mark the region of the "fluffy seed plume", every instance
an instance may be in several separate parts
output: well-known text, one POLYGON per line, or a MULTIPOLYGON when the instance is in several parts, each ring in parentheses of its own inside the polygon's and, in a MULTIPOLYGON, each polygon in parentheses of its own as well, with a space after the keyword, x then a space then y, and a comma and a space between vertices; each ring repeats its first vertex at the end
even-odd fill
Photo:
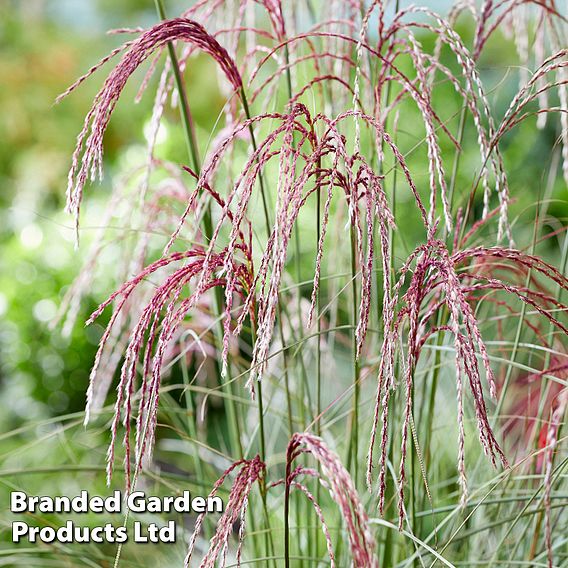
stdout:
MULTIPOLYGON (((168 43, 176 40, 190 43, 213 57, 235 90, 239 90, 242 85, 241 77, 234 62, 225 49, 200 24, 188 19, 178 18, 165 21, 143 32, 136 40, 130 41, 103 60, 103 63, 115 55, 124 51, 121 60, 108 76, 94 100, 93 106, 86 116, 83 128, 77 137, 77 144, 72 159, 72 165, 68 175, 67 200, 66 210, 74 215, 77 227, 84 185, 89 177, 93 179, 97 176, 102 177, 103 137, 113 111, 128 79, 145 60, 168 43)), ((91 69, 87 75, 81 78, 58 97, 58 101, 69 94, 93 72, 101 65, 91 69)))
MULTIPOLYGON (((226 502, 225 509, 217 524, 215 533, 209 543, 209 547, 200 564, 200 568, 213 568, 217 565, 225 567, 229 543, 234 524, 240 521, 241 525, 238 538, 237 566, 241 566, 241 552, 244 535, 244 521, 250 493, 254 484, 264 475, 265 465, 257 454, 252 460, 241 460, 236 462, 227 469, 215 484, 208 498, 214 497, 229 475, 236 470, 238 471, 226 502)), ((205 514, 204 512, 198 516, 189 544, 184 566, 188 568, 195 549, 197 538, 201 530, 205 514)))
MULTIPOLYGON (((199 297, 195 291, 189 297, 182 299, 184 289, 201 275, 204 264, 205 252, 200 248, 181 253, 174 253, 151 264, 109 297, 91 316, 87 323, 93 322, 109 304, 116 302, 116 306, 101 340, 90 377, 85 422, 89 420, 94 395, 97 385, 99 367, 105 346, 121 312, 133 292, 147 277, 168 266, 186 260, 186 264, 169 275, 161 285, 157 287, 132 329, 120 375, 115 406, 115 413, 111 428, 112 437, 108 452, 107 476, 110 483, 113 470, 116 441, 121 418, 125 429, 124 439, 127 488, 131 484, 131 454, 130 437, 138 362, 142 359, 142 376, 136 421, 136 469, 140 468, 144 458, 149 458, 153 448, 157 418, 162 371, 169 347, 188 313, 196 308, 199 297)), ((226 268, 224 252, 210 259, 210 277, 199 294, 217 286, 225 286, 226 281, 215 272, 226 268)), ((238 266, 229 263, 230 269, 236 276, 231 294, 241 294, 244 281, 250 282, 250 271, 243 265, 238 266)))
POLYGON ((459 272, 458 267, 482 260, 486 263, 499 258, 514 274, 517 269, 531 270, 547 278, 564 289, 568 289, 568 279, 557 270, 537 257, 525 254, 517 250, 500 247, 478 247, 456 251, 451 255, 443 242, 435 240, 415 249, 401 269, 399 280, 394 286, 390 309, 395 313, 391 328, 385 327, 373 426, 368 457, 367 479, 370 486, 376 430, 382 415, 381 448, 379 460, 379 509, 383 511, 386 482, 386 461, 388 410, 391 392, 395 388, 394 359, 404 324, 408 325, 407 340, 407 351, 403 359, 405 394, 405 408, 403 418, 399 475, 399 516, 402 524, 408 432, 411 420, 412 394, 415 369, 425 342, 435 334, 449 332, 453 335, 456 358, 456 383, 459 433, 458 446, 458 472, 464 500, 467 495, 467 486, 465 473, 463 392, 465 379, 471 392, 481 445, 494 466, 498 462, 507 467, 507 461, 490 425, 485 399, 482 369, 492 398, 496 397, 496 379, 491 365, 487 348, 481 334, 479 322, 472 307, 478 292, 492 290, 505 292, 525 303, 564 333, 568 332, 566 326, 551 314, 547 306, 551 302, 563 311, 568 308, 541 292, 485 275, 479 271, 459 272), (432 325, 431 321, 443 306, 449 319, 441 326, 432 325), (405 295, 399 295, 413 264, 414 268, 405 295))
MULTIPOLYGON (((375 552, 375 539, 370 530, 368 523, 368 517, 355 487, 353 480, 335 452, 329 449, 321 438, 307 433, 297 433, 292 436, 287 449, 287 476, 285 482, 289 488, 299 474, 316 475, 320 482, 328 491, 340 510, 346 529, 354 568, 378 568, 378 561, 375 552), (320 464, 322 471, 322 478, 318 476, 317 472, 300 467, 292 471, 290 466, 304 453, 310 454, 320 464)), ((323 525, 332 564, 333 559, 329 537, 326 527, 323 525)))

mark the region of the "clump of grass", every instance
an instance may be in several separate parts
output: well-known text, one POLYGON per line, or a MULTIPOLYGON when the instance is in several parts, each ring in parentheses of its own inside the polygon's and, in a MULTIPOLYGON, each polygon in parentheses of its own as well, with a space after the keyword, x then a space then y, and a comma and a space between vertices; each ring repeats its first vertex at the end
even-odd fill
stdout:
MULTIPOLYGON (((220 557, 223 564, 226 562, 227 552, 230 537, 235 523, 240 522, 238 549, 236 555, 236 564, 240 566, 245 525, 245 519, 251 487, 261 478, 266 466, 257 455, 251 460, 240 460, 228 468, 214 485, 209 497, 214 497, 226 479, 234 470, 239 469, 230 491, 224 512, 218 522, 216 531, 210 542, 209 548, 200 565, 204 567, 213 567, 220 557)), ((185 566, 189 566, 203 521, 204 513, 197 518, 195 528, 190 540, 188 552, 184 562, 185 566)))
MULTIPOLYGON (((564 345, 568 331, 562 293, 568 286, 564 273, 543 258, 516 248, 510 212, 513 195, 502 141, 537 113, 537 127, 544 128, 546 114, 559 111, 564 175, 567 170, 566 69, 568 52, 559 45, 564 18, 553 4, 484 1, 478 10, 470 3, 458 3, 446 18, 427 8, 390 6, 381 3, 332 2, 333 19, 319 18, 312 2, 300 3, 314 21, 298 30, 299 18, 278 1, 241 2, 235 11, 225 2, 201 0, 179 18, 165 20, 124 43, 71 86, 64 97, 113 57, 122 56, 96 97, 78 139, 69 176, 67 209, 79 219, 84 184, 102 169, 104 131, 129 78, 148 59, 153 59, 140 87, 147 92, 165 47, 170 52, 157 87, 141 201, 168 211, 167 233, 153 245, 156 259, 135 271, 89 318, 91 324, 112 304, 113 311, 101 340, 88 387, 86 422, 105 397, 114 367, 120 369, 106 470, 111 481, 121 420, 124 428, 125 472, 128 491, 149 463, 157 437, 163 377, 179 359, 172 348, 187 329, 196 335, 198 313, 213 320, 197 340, 207 343, 216 362, 214 384, 208 383, 204 400, 221 392, 229 433, 218 447, 233 464, 214 485, 213 493, 238 468, 226 509, 217 524, 201 565, 225 564, 233 524, 240 522, 236 563, 242 562, 245 522, 252 486, 257 482, 261 499, 265 557, 278 558, 273 536, 283 524, 283 559, 291 565, 290 515, 302 516, 302 504, 292 500, 292 487, 305 494, 323 531, 328 563, 341 565, 341 538, 334 547, 333 530, 345 531, 353 566, 393 565, 399 557, 389 538, 373 533, 368 517, 375 509, 388 516, 396 493, 399 531, 408 523, 414 542, 427 546, 419 508, 427 498, 434 509, 427 475, 438 459, 432 447, 434 410, 441 396, 456 400, 458 511, 467 506, 466 445, 469 400, 483 453, 508 476, 513 475, 492 412, 493 401, 507 394, 499 379, 503 365, 518 365, 516 360, 496 362, 485 318, 517 316, 515 302, 523 305, 516 334, 500 321, 498 335, 512 344, 512 359, 517 359, 525 311, 530 310, 530 331, 542 338, 543 321, 564 345), (218 118, 223 127, 209 146, 197 136, 183 73, 196 49, 212 55, 226 91, 226 103, 218 118), (521 73, 521 86, 499 120, 478 64, 492 37, 512 22, 520 61, 536 68, 531 78, 521 73), (169 95, 180 105, 191 166, 170 164, 155 157, 157 133, 169 95), (366 481, 370 495, 358 494, 362 416, 370 420, 366 481), (350 350, 350 384, 321 372, 350 350), (332 527, 321 500, 320 484, 338 505, 343 528, 332 527), (161 192, 155 176, 160 171, 183 187, 180 197, 161 192), (316 434, 324 430, 347 448, 344 463, 316 434), (475 33, 469 43, 456 31, 458 19, 468 10, 475 33), (318 470, 292 464, 306 453, 317 460, 318 470), (442 368, 442 349, 454 352, 453 373, 442 368), (284 503, 273 501, 271 489, 284 484, 284 503), (322 381, 330 384, 329 406, 322 408, 322 381), (448 87, 458 103, 454 116, 447 110, 448 87), (448 377, 456 390, 440 393, 438 383, 448 377), (255 424, 246 404, 246 388, 257 411, 255 424), (354 399, 348 416, 341 412, 342 398, 354 399), (315 491, 297 480, 301 476, 317 481, 315 491), (533 24, 536 38, 533 53, 528 47, 533 24), (288 417, 285 430, 278 425, 279 412, 288 417), (331 242, 346 227, 345 243, 331 242), (150 278, 155 282, 150 293, 142 292, 150 278), (376 389, 368 389, 369 376, 376 376, 376 389), (373 456, 379 428, 379 458, 373 456)), ((565 408, 565 385, 554 365, 546 368, 563 386, 554 401, 546 434, 544 479, 545 541, 550 566, 554 555, 551 514, 552 463, 565 408)), ((319 536, 306 529, 311 538, 296 543, 297 556, 322 561, 319 536)), ((185 562, 189 565, 204 518, 198 517, 185 562)), ((143 240, 141 258, 148 258, 149 243, 143 240)), ((438 556, 454 541, 452 532, 438 556)), ((196 451, 197 469, 205 465, 196 451)), ((196 385, 185 381, 184 392, 196 385)))

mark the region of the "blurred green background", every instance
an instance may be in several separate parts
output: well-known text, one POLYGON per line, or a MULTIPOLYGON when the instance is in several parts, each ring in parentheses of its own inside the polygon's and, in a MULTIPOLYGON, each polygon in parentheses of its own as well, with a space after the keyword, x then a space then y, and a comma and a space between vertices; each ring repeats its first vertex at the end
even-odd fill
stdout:
MULTIPOLYGON (((50 330, 48 324, 55 315, 61 298, 77 273, 89 242, 89 230, 97 226, 115 169, 119 168, 117 150, 122 150, 123 160, 129 160, 128 147, 143 149, 144 131, 152 103, 150 92, 138 105, 120 104, 105 138, 107 167, 104 182, 88 192, 89 205, 85 208, 84 229, 85 241, 79 251, 74 250, 71 218, 63 213, 66 179, 76 136, 92 100, 102 81, 104 70, 61 104, 54 105, 55 97, 101 57, 124 39, 104 32, 123 24, 146 25, 156 21, 153 3, 133 0, 122 2, 86 0, 9 2, 2 0, 0 28, 0 74, 3 78, 0 123, 0 246, 2 250, 0 270, 1 357, 0 378, 1 397, 0 430, 6 431, 25 421, 80 410, 84 402, 85 385, 98 337, 97 330, 76 326, 72 337, 64 339, 58 329, 50 330)), ((108 282, 101 284, 97 298, 109 291, 108 282)), ((81 311, 83 317, 90 307, 88 301, 81 311)), ((126 93, 126 98, 135 94, 135 86, 126 93)))
MULTIPOLYGON (((110 245, 103 255, 101 277, 95 280, 78 314, 78 319, 69 338, 63 335, 61 326, 50 326, 66 291, 78 273, 101 220, 114 176, 133 163, 139 164, 145 155, 146 141, 144 135, 151 113, 153 87, 137 105, 131 103, 137 92, 136 84, 128 85, 124 104, 119 104, 105 138, 105 177, 102 183, 90 186, 82 218, 81 249, 74 250, 73 219, 63 212, 67 174, 76 138, 93 98, 103 81, 106 67, 63 102, 55 106, 55 98, 104 55, 124 41, 124 36, 108 35, 106 30, 127 26, 149 26, 157 21, 153 1, 140 0, 0 0, 0 108, 0 398, 0 502, 6 512, 11 489, 22 489, 31 494, 76 494, 87 486, 91 493, 108 494, 104 479, 104 463, 108 432, 106 424, 86 430, 81 427, 89 374, 102 326, 83 327, 82 322, 117 283, 110 270, 117 253, 110 245)), ((16 548, 11 542, 11 516, 3 514, 0 520, 0 565, 44 566, 107 565, 115 547, 88 545, 81 560, 64 546, 36 547, 31 556, 21 545, 21 554, 12 554, 16 548), (50 559, 41 554, 48 549, 60 548, 61 555, 50 559)), ((152 559, 179 564, 184 545, 178 549, 167 547, 152 559)), ((180 138, 174 132, 162 146, 174 156, 185 150, 180 138)), ((196 100, 196 120, 210 121, 207 99, 196 100)), ((185 2, 171 1, 166 4, 172 15, 181 12, 185 2)), ((129 557, 139 564, 149 551, 134 549, 129 557)), ((95 526, 101 519, 91 514, 77 522, 95 526)), ((41 525, 60 522, 48 514, 42 518, 41 525)))

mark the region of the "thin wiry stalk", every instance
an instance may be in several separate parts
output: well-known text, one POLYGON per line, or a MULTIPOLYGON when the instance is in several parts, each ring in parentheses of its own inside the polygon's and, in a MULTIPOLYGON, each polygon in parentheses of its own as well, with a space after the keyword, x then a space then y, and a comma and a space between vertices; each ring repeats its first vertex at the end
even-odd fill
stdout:
MULTIPOLYGON (((184 83, 182 79, 174 45, 169 41, 167 44, 168 53, 172 64, 172 69, 180 101, 180 114, 182 121, 186 142, 188 146, 188 151, 193 163, 194 170, 199 173, 201 168, 199 156, 198 145, 195 136, 195 129, 187 95, 184 83)), ((161 20, 167 20, 166 15, 162 0, 155 0, 156 9, 161 20)), ((205 214, 207 220, 203 221, 209 229, 209 235, 212 231, 210 215, 210 209, 205 214)))
MULTIPOLYGON (((284 548, 285 552, 285 562, 288 567, 289 565, 289 488, 286 487, 284 518, 285 544, 284 548)), ((297 283, 302 281, 301 269, 300 244, 300 240, 299 225, 294 226, 295 262, 296 275, 297 283)), ((288 410, 289 434, 292 435, 294 431, 292 416, 292 410, 287 357, 284 361, 285 382, 288 410)), ((289 49, 287 44, 285 50, 286 78, 288 97, 291 102, 293 97, 292 78, 289 49)), ((301 348, 298 354, 300 359, 303 372, 303 380, 300 389, 301 394, 300 401, 300 412, 304 414, 305 396, 305 388, 307 381, 303 363, 303 354, 301 348)), ((297 316, 300 323, 299 329, 300 339, 303 339, 303 332, 301 302, 301 289, 298 289, 297 298, 297 316)), ((316 357, 316 380, 319 388, 319 353, 316 357)), ((283 319, 279 317, 279 328, 284 348, 283 319)), ((300 527, 300 507, 296 508, 296 525, 300 527)), ((286 35, 284 28, 283 18, 282 21, 282 38, 286 35)), ((302 427, 305 427, 306 421, 302 418, 302 427)), ((320 428, 319 420, 316 429, 320 428)), ((299 565, 303 568, 303 560, 299 565)), ((321 396, 318 389, 317 397, 321 396)), ((280 11, 283 9, 280 4, 280 11)), ((319 319, 319 310, 317 316, 319 319)), ((318 344, 320 339, 318 335, 318 344)), ((288 353, 285 349, 284 353, 288 353)))
MULTIPOLYGON (((322 343, 321 324, 320 301, 320 288, 318 287, 316 292, 315 305, 316 329, 317 336, 316 341, 316 407, 315 418, 317 419, 315 429, 316 435, 321 436, 322 430, 322 370, 321 366, 322 358, 322 343)), ((316 195, 316 242, 319 243, 321 238, 321 187, 317 188, 316 195)), ((314 538, 315 552, 315 556, 319 558, 319 541, 317 533, 314 538)), ((319 503, 320 495, 320 487, 318 483, 315 498, 319 503)), ((317 163, 318 170, 321 169, 321 160, 317 163)))
MULTIPOLYGON (((168 42, 167 46, 180 103, 180 113, 186 142, 195 173, 199 176, 201 169, 198 146, 195 136, 195 129, 184 82, 182 78, 173 42, 168 42)), ((226 402, 228 421, 231 426, 229 429, 233 447, 236 449, 238 457, 243 458, 243 451, 241 441, 238 413, 234 403, 234 396, 233 385, 229 375, 223 382, 218 357, 213 357, 218 379, 227 393, 226 402)), ((205 237, 209 240, 213 233, 213 228, 210 205, 208 204, 205 210, 203 218, 203 226, 205 237)), ((222 314, 222 292, 220 288, 215 288, 215 314, 222 314)), ((155 0, 156 8, 159 16, 162 20, 166 20, 166 15, 163 0, 155 0)), ((218 338, 223 337, 223 328, 221 323, 218 338)))

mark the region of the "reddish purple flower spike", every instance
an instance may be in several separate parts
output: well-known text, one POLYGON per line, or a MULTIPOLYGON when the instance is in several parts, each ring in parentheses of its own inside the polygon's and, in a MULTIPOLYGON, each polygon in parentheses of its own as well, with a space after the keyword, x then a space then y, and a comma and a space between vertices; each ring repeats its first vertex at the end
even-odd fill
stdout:
MULTIPOLYGON (((338 506, 345 524, 354 568, 378 568, 379 564, 375 552, 375 539, 369 528, 368 517, 349 472, 345 469, 336 453, 329 449, 321 438, 307 433, 295 433, 288 444, 287 453, 287 476, 285 483, 289 486, 294 486, 295 478, 300 474, 307 474, 318 477, 317 472, 300 467, 291 472, 291 465, 302 453, 308 453, 314 457, 320 465, 322 470, 322 476, 319 480, 325 488, 329 490, 331 496, 338 506)), ((332 565, 334 561, 326 525, 323 525, 332 565)), ((313 503, 321 521, 321 510, 314 500, 305 492, 313 503)), ((304 490, 303 485, 299 489, 304 490)))
MULTIPOLYGON (((200 290, 195 290, 188 298, 180 299, 184 290, 203 273, 206 253, 201 248, 184 252, 174 253, 151 264, 109 297, 91 316, 87 323, 94 321, 110 303, 117 302, 109 323, 102 337, 91 373, 87 397, 86 422, 88 421, 99 382, 98 372, 104 349, 117 322, 131 295, 147 277, 175 262, 186 260, 186 264, 178 268, 160 284, 142 310, 130 333, 117 389, 117 397, 111 429, 112 436, 107 458, 107 476, 109 483, 113 472, 116 442, 121 419, 125 428, 124 438, 126 478, 127 489, 130 487, 132 450, 130 444, 131 423, 134 413, 132 408, 139 360, 143 360, 141 392, 136 420, 136 433, 135 462, 137 470, 141 468, 142 460, 151 457, 156 429, 162 370, 171 344, 188 312, 196 307, 202 294, 215 286, 224 286, 228 295, 238 294, 244 300, 244 285, 247 289, 251 282, 250 267, 226 259, 227 250, 212 255, 209 259, 208 275, 200 290), (235 276, 229 283, 218 274, 226 269, 235 276)), ((241 243, 237 246, 247 256, 250 251, 241 243)), ((231 305, 228 303, 225 318, 231 318, 231 305)), ((226 334, 230 334, 230 327, 228 322, 225 328, 226 334)), ((105 392, 101 392, 97 398, 104 398, 105 392)), ((103 391, 110 385, 105 383, 103 391)))
MULTIPOLYGON (((214 497, 229 475, 235 470, 239 470, 231 488, 223 513, 217 523, 215 533, 210 541, 208 549, 200 564, 200 568, 214 568, 218 559, 220 559, 219 566, 224 567, 226 562, 226 557, 230 537, 233 532, 233 526, 240 521, 241 525, 239 532, 237 556, 237 566, 240 566, 240 556, 244 535, 244 527, 245 515, 252 486, 264 475, 266 467, 258 455, 250 460, 240 460, 236 462, 227 469, 215 484, 208 498, 214 497)), ((185 568, 190 567, 190 562, 194 552, 197 538, 201 530, 205 513, 201 513, 197 518, 194 531, 189 542, 188 551, 184 563, 185 568)))
POLYGON ((502 260, 501 269, 509 268, 512 273, 530 270, 547 278, 568 291, 568 279, 539 258, 513 249, 501 247, 481 247, 459 250, 451 256, 443 242, 431 239, 428 244, 417 247, 400 270, 400 277, 393 289, 391 303, 385 319, 384 338, 378 381, 376 404, 368 458, 367 482, 370 487, 376 430, 381 416, 381 449, 379 461, 379 510, 383 511, 386 482, 386 458, 389 397, 395 385, 394 370, 394 359, 404 323, 408 324, 407 351, 402 360, 406 402, 403 421, 399 475, 399 520, 401 524, 404 516, 405 463, 412 405, 412 388, 415 370, 424 344, 434 333, 452 332, 456 359, 456 381, 458 416, 458 469, 463 501, 468 496, 465 472, 463 390, 465 377, 471 391, 481 445, 493 464, 500 462, 507 467, 507 461, 489 422, 482 379, 483 369, 492 399, 496 397, 496 380, 472 305, 477 291, 492 290, 507 292, 524 302, 564 333, 568 333, 568 329, 546 309, 551 303, 564 312, 568 307, 537 289, 529 289, 486 275, 471 262, 482 261, 486 264, 495 259, 502 260), (448 322, 439 327, 431 324, 433 317, 443 306, 447 310, 448 322), (413 264, 414 268, 406 293, 400 298, 400 292, 413 264), (470 271, 458 270, 461 266, 470 264, 470 271))
POLYGON ((135 40, 129 42, 113 52, 98 65, 92 68, 86 75, 82 77, 57 99, 58 101, 72 91, 105 62, 118 53, 125 51, 120 61, 107 78, 94 100, 94 104, 86 117, 83 128, 79 134, 68 177, 67 198, 66 211, 75 214, 77 226, 84 185, 89 177, 93 179, 102 174, 103 137, 113 111, 127 81, 134 72, 147 58, 170 42, 178 40, 189 43, 206 52, 214 58, 233 87, 237 92, 242 86, 242 81, 236 65, 225 49, 200 24, 188 19, 178 18, 164 21, 145 31, 135 40))

